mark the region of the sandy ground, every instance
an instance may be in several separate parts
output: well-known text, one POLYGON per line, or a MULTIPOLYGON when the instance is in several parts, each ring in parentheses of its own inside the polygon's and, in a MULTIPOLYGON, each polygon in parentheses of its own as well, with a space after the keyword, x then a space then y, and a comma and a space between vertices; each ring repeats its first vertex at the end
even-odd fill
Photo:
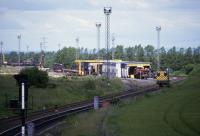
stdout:
POLYGON ((48 76, 51 77, 56 78, 65 77, 66 75, 66 73, 62 73, 61 71, 61 73, 55 72, 48 72, 48 76))
POLYGON ((155 79, 150 79, 150 78, 146 80, 147 79, 144 80, 145 79, 140 80, 142 79, 138 79, 126 78, 127 79, 122 79, 122 83, 123 81, 125 85, 126 85, 127 89, 138 88, 144 88, 152 86, 157 86, 156 81, 155 79))

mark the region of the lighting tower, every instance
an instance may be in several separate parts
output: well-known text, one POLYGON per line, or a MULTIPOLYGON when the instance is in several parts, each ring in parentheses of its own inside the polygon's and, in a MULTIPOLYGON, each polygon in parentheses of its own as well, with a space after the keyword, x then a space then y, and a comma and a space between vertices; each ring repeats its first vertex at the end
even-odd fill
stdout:
POLYGON ((101 23, 100 22, 96 22, 97 32, 97 41, 98 55, 98 61, 100 58, 100 52, 99 54, 100 50, 100 31, 101 23))
POLYGON ((109 53, 110 41, 110 15, 112 11, 112 7, 104 7, 105 21, 106 26, 105 24, 106 28, 106 37, 105 35, 106 39, 106 45, 107 53, 106 57, 107 61, 107 78, 109 78, 109 70, 110 72, 109 68, 108 64, 109 65, 108 61, 109 57, 109 53))
POLYGON ((46 37, 42 37, 42 40, 43 50, 45 53, 46 46, 47 48, 46 44, 47 42, 46 41, 46 37))
POLYGON ((61 44, 59 42, 58 46, 60 52, 60 50, 61 44))
POLYGON ((4 62, 3 57, 3 41, 0 42, 1 48, 1 56, 0 65, 3 65, 3 60, 4 62))
POLYGON ((26 46, 27 50, 27 54, 29 51, 29 45, 26 46))
POLYGON ((79 38, 78 37, 75 39, 77 48, 76 51, 76 60, 80 59, 79 58, 79 38))
POLYGON ((112 37, 112 60, 116 59, 115 58, 115 37, 113 32, 112 37))
POLYGON ((27 48, 26 58, 27 60, 26 61, 28 62, 28 58, 29 46, 27 44, 26 48, 27 48))
POLYGON ((45 49, 44 42, 45 41, 41 42, 40 43, 40 49, 41 51, 39 64, 40 68, 43 68, 44 66, 45 61, 44 63, 45 59, 44 61, 45 58, 45 54, 43 48, 44 47, 45 49))
POLYGON ((17 36, 18 40, 18 61, 20 67, 20 48, 21 44, 20 46, 21 42, 21 35, 19 35, 17 36))
POLYGON ((42 48, 42 42, 40 42, 40 47, 41 53, 43 49, 42 48))
POLYGON ((160 53, 160 36, 161 26, 156 26, 157 36, 157 68, 158 72, 160 69, 160 57, 159 59, 160 53))

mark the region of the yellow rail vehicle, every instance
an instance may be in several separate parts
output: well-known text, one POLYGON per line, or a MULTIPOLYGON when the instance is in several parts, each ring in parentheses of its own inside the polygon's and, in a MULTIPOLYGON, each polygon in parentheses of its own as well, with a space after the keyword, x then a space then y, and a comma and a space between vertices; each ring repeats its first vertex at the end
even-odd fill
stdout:
POLYGON ((167 71, 158 71, 156 75, 157 84, 159 84, 161 86, 165 85, 169 86, 169 75, 167 71))

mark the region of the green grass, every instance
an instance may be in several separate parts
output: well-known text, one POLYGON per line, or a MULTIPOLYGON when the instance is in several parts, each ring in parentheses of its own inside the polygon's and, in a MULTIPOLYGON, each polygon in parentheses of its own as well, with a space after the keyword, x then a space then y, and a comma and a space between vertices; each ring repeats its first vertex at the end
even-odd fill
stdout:
MULTIPOLYGON (((71 80, 66 79, 64 78, 54 79, 50 79, 49 84, 53 84, 57 86, 54 88, 51 87, 43 88, 30 87, 29 90, 29 101, 33 96, 33 110, 36 110, 41 109, 45 106, 46 108, 51 107, 55 105, 62 105, 70 103, 87 99, 91 98, 95 95, 103 95, 116 92, 123 90, 124 86, 122 82, 118 79, 115 79, 111 80, 111 83, 109 87, 107 86, 107 82, 105 79, 101 78, 84 77, 82 78, 75 78, 71 80)), ((6 117, 14 114, 13 113, 13 112, 9 110, 5 107, 5 95, 6 93, 9 99, 18 97, 18 88, 16 85, 15 79, 11 76, 0 76, 0 118, 2 117, 6 117)))
POLYGON ((92 110, 90 111, 75 115, 68 117, 65 119, 63 124, 58 126, 52 130, 49 131, 44 133, 43 136, 47 136, 47 135, 51 136, 55 135, 53 136, 103 136, 103 129, 104 131, 103 125, 107 116, 109 110, 108 109, 110 108, 104 108, 97 111, 92 110))
POLYGON ((63 136, 67 135, 74 136, 182 136, 196 136, 200 135, 200 77, 196 76, 188 77, 188 79, 180 83, 176 86, 172 88, 165 88, 160 92, 156 94, 149 94, 136 100, 130 99, 123 101, 117 105, 102 109, 98 111, 92 111, 83 113, 73 116, 67 118, 64 124, 50 131, 45 133, 44 135, 58 135, 63 136))
POLYGON ((15 79, 10 76, 0 76, 0 117, 3 117, 13 115, 12 111, 8 110, 5 108, 6 104, 6 93, 8 97, 9 98, 16 98, 14 97, 18 96, 18 89, 15 82, 15 79))
POLYGON ((108 118, 107 125, 107 135, 112 136, 155 136, 181 136, 179 135, 188 136, 196 136, 200 135, 200 77, 196 76, 191 77, 182 84, 170 89, 164 89, 163 92, 158 95, 153 95, 146 97, 142 100, 134 102, 133 101, 128 104, 121 107, 115 107, 112 113, 114 113, 108 118))
POLYGON ((172 73, 169 74, 172 76, 186 76, 188 75, 184 72, 186 71, 180 70, 179 71, 175 71, 172 73))

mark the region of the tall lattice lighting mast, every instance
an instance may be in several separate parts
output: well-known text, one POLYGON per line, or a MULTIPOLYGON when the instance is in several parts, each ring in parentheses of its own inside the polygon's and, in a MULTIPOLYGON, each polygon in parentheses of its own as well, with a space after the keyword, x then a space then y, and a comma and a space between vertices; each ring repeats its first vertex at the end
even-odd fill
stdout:
POLYGON ((157 69, 159 72, 160 68, 160 36, 161 26, 156 26, 157 36, 157 69))
POLYGON ((96 23, 97 31, 97 41, 98 55, 98 60, 100 60, 100 52, 99 54, 100 50, 100 31, 101 23, 99 22, 96 23))
POLYGON ((3 41, 0 42, 1 48, 1 58, 0 62, 1 64, 0 65, 3 65, 4 61, 3 56, 3 41))
POLYGON ((107 61, 107 66, 106 64, 107 68, 107 72, 106 70, 107 78, 109 78, 109 70, 110 72, 109 67, 109 62, 108 64, 109 54, 110 40, 110 15, 112 11, 112 7, 104 7, 105 21, 106 31, 105 35, 106 41, 105 40, 106 44, 107 53, 106 57, 107 61))
POLYGON ((20 54, 21 42, 21 35, 19 35, 17 36, 18 40, 18 61, 20 67, 20 54))
POLYGON ((75 39, 77 48, 76 49, 76 60, 80 59, 79 58, 79 38, 78 37, 75 39))
POLYGON ((113 32, 112 37, 112 60, 116 59, 115 58, 115 37, 113 32))
POLYGON ((27 48, 26 56, 26 60, 28 63, 28 58, 29 46, 27 44, 26 48, 27 48))
POLYGON ((59 52, 60 50, 61 44, 59 42, 58 46, 59 52))

